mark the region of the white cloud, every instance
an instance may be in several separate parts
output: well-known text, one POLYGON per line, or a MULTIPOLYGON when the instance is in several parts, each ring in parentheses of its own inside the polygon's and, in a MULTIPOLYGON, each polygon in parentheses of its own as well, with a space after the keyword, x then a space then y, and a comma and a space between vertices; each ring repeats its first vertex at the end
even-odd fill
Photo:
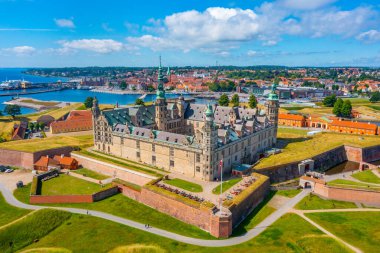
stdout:
POLYGON ((75 28, 75 25, 72 19, 54 19, 55 22, 57 26, 64 28, 75 28))
POLYGON ((293 9, 304 10, 310 10, 317 9, 330 4, 334 2, 336 2, 336 0, 283 0, 279 2, 285 7, 293 9))
POLYGON ((247 56, 252 57, 257 55, 257 51, 252 50, 248 50, 247 52, 247 56))
POLYGON ((104 40, 96 39, 80 39, 82 40, 63 41, 59 41, 59 42, 65 50, 82 50, 93 51, 93 52, 105 54, 113 52, 117 52, 123 50, 124 46, 123 43, 110 39, 102 39, 104 40))
POLYGON ((36 50, 34 47, 28 46, 15 46, 17 47, 7 48, 2 49, 2 51, 14 54, 18 56, 28 56, 33 54, 37 51, 36 50))
POLYGON ((126 38, 129 44, 149 48, 155 51, 172 49, 187 52, 194 49, 201 50, 209 48, 216 48, 222 51, 234 46, 238 46, 246 42, 258 41, 264 45, 271 46, 275 45, 281 41, 284 35, 294 35, 314 38, 333 35, 345 38, 353 37, 366 30, 379 13, 368 7, 358 7, 351 10, 342 11, 333 7, 321 8, 333 2, 332 0, 301 1, 289 0, 279 0, 275 2, 265 2, 254 10, 248 9, 215 7, 209 8, 202 12, 193 10, 171 14, 162 20, 148 20, 153 25, 142 28, 147 34, 137 37, 130 36, 126 38), (297 2, 299 8, 291 8, 291 4, 297 2), (287 3, 289 8, 282 8, 287 3))
POLYGON ((355 37, 359 40, 367 43, 371 43, 375 42, 380 41, 380 31, 376 30, 371 30, 361 33, 357 36, 355 37))

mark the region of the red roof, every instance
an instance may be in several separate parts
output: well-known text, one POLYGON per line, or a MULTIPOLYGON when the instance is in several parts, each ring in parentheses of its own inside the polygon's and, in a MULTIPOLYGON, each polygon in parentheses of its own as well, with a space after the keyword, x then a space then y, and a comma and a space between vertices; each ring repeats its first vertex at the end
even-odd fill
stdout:
POLYGON ((377 125, 375 124, 361 122, 357 122, 340 120, 333 120, 331 124, 329 125, 332 126, 345 127, 361 129, 372 130, 376 131, 377 127, 377 125))
POLYGON ((62 157, 58 155, 56 155, 55 157, 54 155, 54 160, 58 161, 61 165, 65 165, 69 166, 73 164, 73 162, 77 161, 74 158, 70 157, 62 157))
POLYGON ((281 114, 280 112, 279 117, 279 119, 292 120, 300 121, 304 120, 304 116, 300 115, 292 114, 281 114))
POLYGON ((46 156, 43 156, 33 165, 43 167, 54 166, 58 166, 59 164, 59 162, 53 159, 46 156))

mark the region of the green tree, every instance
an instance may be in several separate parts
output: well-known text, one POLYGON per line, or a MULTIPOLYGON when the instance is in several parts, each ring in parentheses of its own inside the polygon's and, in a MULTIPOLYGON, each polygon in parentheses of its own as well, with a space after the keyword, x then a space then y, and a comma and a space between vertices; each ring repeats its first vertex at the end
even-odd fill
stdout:
POLYGON ((337 101, 336 96, 334 93, 333 95, 325 97, 323 101, 323 105, 329 107, 333 107, 336 101, 337 101))
POLYGON ((280 79, 279 77, 275 77, 274 82, 274 84, 279 85, 280 79))
POLYGON ((372 94, 369 100, 369 101, 373 103, 376 102, 380 101, 380 92, 379 91, 372 93, 372 94))
POLYGON ((228 106, 229 104, 229 99, 227 95, 226 94, 222 94, 218 101, 219 105, 222 106, 228 106))
POLYGON ((342 106, 341 113, 342 116, 345 117, 351 117, 352 110, 352 106, 350 100, 345 100, 342 106))
POLYGON ((84 106, 87 108, 91 108, 93 105, 93 97, 87 97, 85 101, 84 102, 84 106))
POLYGON ((35 126, 33 122, 29 122, 28 124, 28 128, 32 131, 34 130, 35 126))
POLYGON ((254 94, 251 94, 249 98, 249 107, 252 108, 252 109, 257 107, 257 100, 254 94))
POLYGON ((15 118, 16 115, 20 115, 21 113, 21 107, 18 105, 12 105, 8 104, 8 106, 7 104, 4 110, 5 113, 12 116, 12 118, 15 118))
POLYGON ((38 123, 39 129, 42 130, 44 129, 45 125, 43 122, 39 122, 41 123, 38 123))
POLYGON ((0 116, 3 116, 1 109, 0 111, 0 116))
POLYGON ((123 80, 120 84, 120 88, 123 90, 125 90, 127 87, 127 83, 124 81, 123 80))
POLYGON ((341 116, 341 113, 343 104, 343 100, 340 98, 338 98, 336 102, 334 104, 333 113, 337 116, 341 116))
POLYGON ((238 107, 239 105, 239 95, 238 94, 234 94, 231 100, 232 103, 234 107, 238 107))
POLYGON ((144 106, 145 104, 143 100, 139 98, 137 98, 135 102, 135 105, 140 105, 144 106))

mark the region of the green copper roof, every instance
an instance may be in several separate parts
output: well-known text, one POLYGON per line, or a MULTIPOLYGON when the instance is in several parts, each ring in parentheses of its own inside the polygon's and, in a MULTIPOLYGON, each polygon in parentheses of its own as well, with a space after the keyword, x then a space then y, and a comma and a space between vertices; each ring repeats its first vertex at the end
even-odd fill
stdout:
POLYGON ((157 96, 156 99, 165 99, 165 94, 163 80, 162 69, 161 62, 161 58, 160 56, 160 60, 158 72, 158 82, 156 96, 157 96))
POLYGON ((213 110, 211 104, 209 104, 208 103, 207 108, 205 112, 206 117, 212 117, 214 115, 213 110))
POLYGON ((268 99, 271 100, 278 100, 279 98, 276 92, 277 86, 274 82, 271 89, 271 93, 268 95, 268 99))

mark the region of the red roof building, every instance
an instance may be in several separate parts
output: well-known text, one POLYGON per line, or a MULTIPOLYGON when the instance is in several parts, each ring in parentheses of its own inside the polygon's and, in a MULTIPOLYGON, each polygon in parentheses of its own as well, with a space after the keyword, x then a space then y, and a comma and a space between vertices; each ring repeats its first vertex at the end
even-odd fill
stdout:
POLYGON ((362 122, 358 122, 339 120, 334 120, 329 124, 329 129, 332 131, 343 133, 357 134, 364 135, 376 135, 377 133, 378 126, 375 124, 368 123, 362 122))
POLYGON ((85 131, 92 130, 93 128, 92 116, 92 112, 88 110, 74 110, 76 111, 71 111, 66 120, 60 121, 55 121, 51 123, 50 128, 50 132, 53 134, 70 132, 85 131))
POLYGON ((78 169, 78 161, 75 159, 71 157, 67 157, 63 155, 59 156, 60 155, 56 155, 55 157, 54 155, 54 160, 58 161, 62 169, 74 170, 78 169))

